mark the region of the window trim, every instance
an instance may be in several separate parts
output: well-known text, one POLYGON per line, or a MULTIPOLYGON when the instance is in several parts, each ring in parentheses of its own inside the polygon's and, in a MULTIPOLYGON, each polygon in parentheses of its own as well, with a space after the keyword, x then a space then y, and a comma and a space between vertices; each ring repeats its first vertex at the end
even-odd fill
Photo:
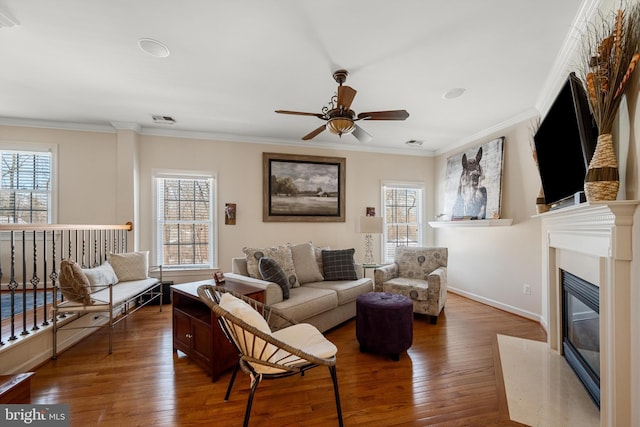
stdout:
POLYGON ((426 198, 425 193, 426 191, 424 183, 420 181, 387 180, 381 182, 381 214, 383 218, 383 232, 381 236, 381 243, 380 247, 381 255, 381 259, 383 263, 393 263, 393 258, 390 259, 386 258, 387 236, 387 222, 385 196, 385 191, 387 187, 414 189, 421 190, 421 199, 419 203, 419 209, 417 213, 417 219, 418 231, 417 235, 418 239, 418 246, 424 245, 425 239, 425 230, 424 221, 426 198))
POLYGON ((56 224, 58 216, 58 145, 56 144, 31 142, 25 141, 0 140, 0 151, 12 151, 41 153, 48 152, 51 156, 51 173, 50 203, 48 215, 48 224, 56 224))
POLYGON ((210 209, 211 220, 210 229, 210 254, 211 260, 209 266, 194 266, 190 267, 182 265, 178 266, 167 266, 163 265, 163 270, 178 271, 184 271, 208 269, 213 269, 217 268, 219 251, 218 250, 218 227, 217 204, 218 199, 217 174, 211 172, 201 171, 169 170, 163 169, 152 171, 152 201, 153 205, 152 214, 152 246, 154 249, 154 258, 157 266, 163 264, 163 257, 162 242, 159 237, 158 222, 158 179, 168 178, 171 179, 181 178, 190 179, 204 179, 211 180, 210 209))

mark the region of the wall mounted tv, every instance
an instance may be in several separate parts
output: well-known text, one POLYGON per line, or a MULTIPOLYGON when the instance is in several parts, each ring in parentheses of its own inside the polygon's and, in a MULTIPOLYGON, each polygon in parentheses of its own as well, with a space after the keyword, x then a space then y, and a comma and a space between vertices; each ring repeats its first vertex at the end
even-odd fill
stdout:
POLYGON ((574 203, 575 194, 584 191, 584 182, 588 165, 595 150, 598 132, 597 127, 592 117, 585 92, 579 79, 571 73, 540 125, 534 137, 540 175, 546 203, 550 205, 552 209, 574 203))

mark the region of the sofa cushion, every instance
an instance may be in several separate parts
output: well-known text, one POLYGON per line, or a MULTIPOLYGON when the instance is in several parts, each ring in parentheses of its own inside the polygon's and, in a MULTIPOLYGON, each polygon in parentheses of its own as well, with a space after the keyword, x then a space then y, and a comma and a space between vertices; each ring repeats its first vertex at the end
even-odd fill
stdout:
POLYGON ((339 305, 344 305, 356 300, 357 296, 364 293, 373 292, 373 284, 371 278, 362 278, 355 281, 350 280, 334 281, 322 281, 309 283, 302 286, 302 288, 315 288, 329 290, 336 292, 339 305))
POLYGON ((269 257, 273 259, 278 263, 285 273, 291 287, 295 287, 299 286, 299 282, 295 272, 295 270, 291 253, 290 245, 280 245, 280 246, 261 248, 243 248, 247 261, 247 270, 250 276, 251 277, 260 279, 261 277, 258 266, 260 258, 265 257, 269 257))
POLYGON ((140 280, 148 278, 149 265, 148 260, 149 251, 137 251, 139 252, 117 253, 111 253, 109 257, 109 261, 116 275, 120 281, 140 280))
POLYGON ((307 242, 300 244, 291 246, 291 250, 293 262, 296 274, 301 285, 302 284, 325 280, 320 270, 316 257, 314 248, 311 242, 307 242))
MULTIPOLYGON (((298 321, 312 317, 316 315, 333 309, 338 306, 338 298, 336 292, 326 289, 313 288, 305 286, 291 289, 289 299, 270 305, 274 308, 282 312, 287 316, 298 321)), ((282 326, 276 323, 272 326, 282 326)))
POLYGON ((325 280, 357 280, 357 274, 355 268, 354 256, 355 248, 350 249, 336 250, 322 250, 323 264, 323 275, 325 280))
POLYGON ((89 306, 92 302, 89 292, 90 284, 89 280, 78 263, 77 263, 72 259, 62 259, 60 266, 59 283, 61 292, 66 299, 84 304, 89 306))
POLYGON ((282 289, 283 297, 285 300, 289 298, 289 283, 286 274, 274 259, 267 257, 262 257, 259 261, 259 271, 263 280, 273 282, 279 285, 282 289))
POLYGON ((83 270, 89 281, 91 288, 93 291, 97 290, 97 286, 104 285, 113 284, 117 284, 119 280, 114 270, 109 262, 105 262, 101 265, 96 267, 83 270))

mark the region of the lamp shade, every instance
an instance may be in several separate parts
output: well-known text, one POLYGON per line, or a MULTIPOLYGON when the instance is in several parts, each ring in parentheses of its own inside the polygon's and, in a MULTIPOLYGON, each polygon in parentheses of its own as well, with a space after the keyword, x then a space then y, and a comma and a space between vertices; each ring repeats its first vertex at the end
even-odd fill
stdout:
POLYGON ((383 231, 383 217, 360 216, 357 225, 357 232, 365 234, 381 234, 383 231))
POLYGON ((355 128, 355 124, 351 118, 345 117, 335 117, 330 119, 327 123, 327 128, 333 133, 339 135, 351 133, 355 128))

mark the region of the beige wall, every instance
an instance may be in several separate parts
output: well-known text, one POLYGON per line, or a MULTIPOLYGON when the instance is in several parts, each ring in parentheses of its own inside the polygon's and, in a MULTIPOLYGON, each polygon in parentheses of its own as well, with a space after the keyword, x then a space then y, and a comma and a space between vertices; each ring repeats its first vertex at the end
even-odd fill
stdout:
POLYGON ((501 218, 513 219, 512 226, 494 227, 437 228, 435 235, 435 243, 449 248, 449 267, 448 276, 449 286, 457 292, 472 298, 538 321, 541 311, 541 261, 539 220, 531 217, 536 214, 535 201, 540 186, 540 182, 529 144, 530 126, 528 121, 508 128, 440 156, 436 160, 436 188, 434 204, 437 212, 444 212, 444 199, 446 166, 447 158, 451 155, 485 143, 497 137, 505 136, 501 212, 501 218), (524 283, 531 285, 531 295, 522 294, 524 283))
MULTIPOLYGON (((168 170, 208 172, 217 175, 218 195, 216 214, 222 218, 225 203, 237 203, 237 225, 225 225, 223 220, 219 221, 218 266, 225 271, 231 270, 231 257, 242 256, 243 246, 258 246, 309 241, 321 246, 328 245, 334 248, 356 247, 356 261, 362 261, 364 250, 364 237, 355 233, 355 223, 358 216, 364 215, 366 206, 374 206, 380 213, 380 185, 385 180, 407 180, 423 182, 428 195, 432 193, 433 183, 433 159, 429 157, 396 155, 361 152, 313 149, 300 146, 245 143, 149 136, 142 136, 140 147, 140 190, 141 240, 151 247, 153 241, 152 230, 153 207, 151 178, 155 170, 168 170), (264 152, 346 157, 346 206, 345 223, 262 223, 262 204, 263 186, 262 156, 264 152)), ((376 237, 374 252, 378 260, 380 255, 380 238, 376 237)))

